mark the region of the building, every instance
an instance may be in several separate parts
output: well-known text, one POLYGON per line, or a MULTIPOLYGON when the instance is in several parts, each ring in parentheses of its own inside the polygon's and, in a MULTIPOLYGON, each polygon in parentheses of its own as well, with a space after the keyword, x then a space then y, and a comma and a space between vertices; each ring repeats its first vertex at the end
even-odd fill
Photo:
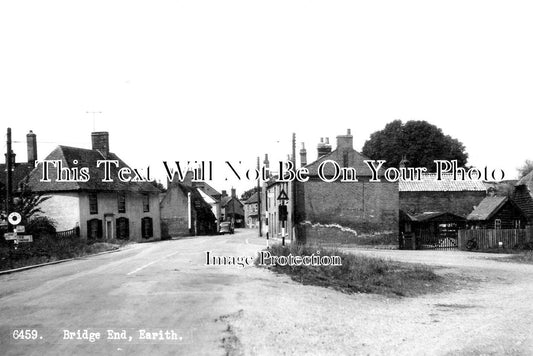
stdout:
POLYGON ((453 174, 443 174, 442 180, 438 181, 436 174, 433 173, 421 174, 420 180, 399 182, 399 199, 400 209, 409 214, 414 215, 429 212, 445 212, 454 214, 465 218, 487 195, 487 189, 485 184, 481 181, 465 181, 453 180, 453 174))
POLYGON ((228 196, 225 190, 222 191, 221 202, 221 221, 232 221, 236 228, 241 228, 245 226, 244 217, 244 206, 242 202, 237 198, 236 194, 236 190, 232 187, 230 196, 228 196))
POLYGON ((533 170, 531 172, 519 180, 516 184, 514 192, 512 198, 518 207, 519 206, 526 216, 528 225, 533 225, 533 170))
POLYGON ((509 197, 503 196, 488 196, 482 200, 479 204, 467 217, 468 225, 470 228, 485 229, 516 229, 525 228, 527 222, 527 218, 525 214, 516 203, 513 202, 509 197))
MULTIPOLYGON (((309 180, 303 183, 299 182, 293 183, 296 197, 294 215, 298 241, 305 243, 340 244, 397 243, 398 234, 399 208, 398 183, 382 180, 378 182, 370 182, 371 170, 364 162, 367 158, 353 148, 353 137, 349 129, 347 134, 337 136, 337 148, 332 151, 328 141, 323 141, 317 146, 318 156, 317 160, 305 166, 309 171, 309 180), (329 182, 325 181, 319 177, 318 170, 321 164, 329 160, 331 164, 324 164, 324 175, 329 179, 333 177, 336 166, 348 169, 355 169, 357 181, 343 181, 339 179, 329 182)), ((306 162, 306 157, 300 161, 306 162)))
POLYGON ((280 238, 284 237, 288 238, 289 232, 288 225, 288 221, 282 221, 280 218, 280 205, 289 205, 286 201, 284 202, 277 199, 282 195, 286 195, 289 191, 288 182, 281 182, 276 179, 278 177, 274 177, 266 182, 263 189, 265 198, 262 206, 266 220, 264 226, 269 238, 280 238))
POLYGON ((162 236, 165 238, 213 234, 217 232, 216 217, 213 211, 213 206, 206 201, 198 188, 193 187, 191 180, 193 173, 188 171, 182 183, 176 179, 168 184, 167 190, 160 203, 161 215, 162 236))
POLYGON ((151 182, 122 182, 118 176, 118 170, 130 167, 116 155, 109 150, 109 132, 92 132, 92 149, 63 146, 58 146, 45 159, 56 162, 55 166, 48 164, 48 177, 44 177, 43 164, 39 164, 30 172, 28 183, 32 191, 51 197, 40 205, 43 214, 54 220, 57 224, 56 228, 59 232, 78 228, 83 239, 127 239, 136 241, 160 238, 159 189, 151 182), (110 163, 110 181, 104 181, 105 175, 104 164, 98 165, 98 161, 111 160, 116 162, 118 167, 110 163), (85 168, 90 179, 85 179, 81 173, 85 168))
POLYGON ((258 202, 258 192, 254 192, 244 203, 244 212, 246 227, 251 228, 258 228, 259 221, 258 202))
POLYGON ((466 224, 466 218, 447 212, 429 212, 412 215, 400 210, 400 249, 455 249, 458 245, 458 231, 465 228, 466 224))
POLYGON ((205 182, 201 181, 202 182, 192 182, 192 186, 198 189, 205 201, 209 203, 213 207, 213 212, 216 218, 217 228, 217 232, 220 228, 221 216, 222 212, 221 211, 221 202, 222 194, 205 182), (209 199, 206 197, 208 195, 209 199))

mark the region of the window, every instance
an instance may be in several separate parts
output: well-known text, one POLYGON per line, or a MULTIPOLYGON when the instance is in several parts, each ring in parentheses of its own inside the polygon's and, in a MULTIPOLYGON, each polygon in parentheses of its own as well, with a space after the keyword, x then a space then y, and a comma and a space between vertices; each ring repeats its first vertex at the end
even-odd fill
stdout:
POLYGON ((124 217, 121 217, 116 220, 116 235, 117 239, 119 239, 128 240, 129 238, 129 219, 128 219, 124 217))
POLYGON ((513 223, 515 229, 521 229, 521 221, 519 219, 515 219, 513 223))
POLYGON ((124 192, 118 192, 117 196, 118 202, 118 213, 125 213, 126 211, 126 193, 124 192))
POLYGON ((495 219, 494 224, 494 229, 501 229, 501 220, 499 219, 495 219))
POLYGON ((141 224, 141 228, 142 238, 149 238, 153 236, 153 231, 152 218, 148 217, 144 217, 146 218, 142 218, 141 224))
POLYGON ((97 194, 95 193, 89 193, 89 208, 90 214, 98 214, 98 205, 97 194))
POLYGON ((99 239, 103 237, 102 221, 98 219, 92 219, 88 221, 87 222, 87 238, 90 240, 99 239))
POLYGON ((143 207, 143 212, 149 212, 150 210, 150 202, 149 195, 150 194, 146 193, 144 194, 143 195, 143 203, 142 201, 143 207))

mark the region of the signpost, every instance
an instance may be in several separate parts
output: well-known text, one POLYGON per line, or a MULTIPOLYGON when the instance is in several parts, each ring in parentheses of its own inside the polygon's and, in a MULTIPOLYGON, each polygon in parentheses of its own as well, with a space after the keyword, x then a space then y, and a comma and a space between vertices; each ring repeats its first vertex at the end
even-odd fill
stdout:
POLYGON ((279 218, 282 223, 282 244, 284 247, 285 243, 285 232, 287 217, 288 216, 287 205, 285 204, 289 199, 289 198, 285 191, 282 189, 279 194, 277 198, 278 201, 280 201, 280 205, 278 207, 278 214, 279 218))

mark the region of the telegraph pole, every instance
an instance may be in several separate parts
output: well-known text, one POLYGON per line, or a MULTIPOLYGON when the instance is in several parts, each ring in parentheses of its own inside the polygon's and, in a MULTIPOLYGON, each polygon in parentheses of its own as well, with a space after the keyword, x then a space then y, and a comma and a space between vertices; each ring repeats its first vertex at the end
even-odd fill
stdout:
MULTIPOLYGON (((290 231, 292 232, 291 243, 297 243, 297 234, 296 230, 297 230, 295 222, 295 211, 296 203, 295 205, 296 195, 296 184, 294 179, 290 184, 292 185, 290 201, 291 209, 291 216, 290 214, 291 222, 290 231)), ((292 135, 292 159, 293 167, 296 171, 296 135, 294 132, 292 135)))
POLYGON ((261 210, 261 187, 260 183, 261 179, 260 158, 258 155, 257 160, 257 171, 259 172, 257 182, 257 186, 258 206, 258 215, 259 233, 259 237, 262 237, 262 231, 261 210))
POLYGON ((11 132, 11 128, 7 128, 7 151, 5 156, 6 158, 6 199, 5 206, 7 216, 11 212, 12 206, 12 176, 13 172, 12 159, 12 145, 11 132))

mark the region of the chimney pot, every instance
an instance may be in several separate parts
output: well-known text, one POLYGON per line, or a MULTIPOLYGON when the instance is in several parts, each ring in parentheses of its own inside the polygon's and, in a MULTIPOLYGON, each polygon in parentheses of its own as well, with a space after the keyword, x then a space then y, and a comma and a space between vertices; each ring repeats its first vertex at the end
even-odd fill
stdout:
POLYGON ((353 150, 353 136, 351 135, 351 131, 349 128, 346 135, 341 135, 337 136, 337 149, 340 150, 353 150))

